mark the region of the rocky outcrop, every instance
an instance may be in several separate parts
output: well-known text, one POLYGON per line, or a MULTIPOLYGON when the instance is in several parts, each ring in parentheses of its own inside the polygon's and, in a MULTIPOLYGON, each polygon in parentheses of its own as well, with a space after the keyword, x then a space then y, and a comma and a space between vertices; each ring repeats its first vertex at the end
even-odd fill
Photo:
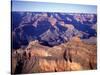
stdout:
POLYGON ((84 42, 80 39, 78 37, 74 37, 71 39, 72 40, 66 43, 63 43, 57 46, 51 47, 44 46, 38 43, 40 42, 36 41, 31 41, 28 46, 28 47, 23 50, 24 49, 18 49, 12 52, 12 73, 32 73, 49 72, 54 72, 69 71, 86 70, 92 70, 97 68, 97 63, 96 54, 97 56, 96 45, 94 44, 89 44, 84 42))

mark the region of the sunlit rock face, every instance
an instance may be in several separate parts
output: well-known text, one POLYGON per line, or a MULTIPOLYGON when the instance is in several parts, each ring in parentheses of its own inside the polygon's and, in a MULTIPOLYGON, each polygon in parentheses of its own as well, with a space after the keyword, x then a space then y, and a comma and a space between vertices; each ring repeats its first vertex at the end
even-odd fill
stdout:
POLYGON ((96 14, 74 13, 60 13, 42 12, 12 12, 12 55, 12 74, 31 73, 51 72, 73 71, 86 70, 92 70, 97 69, 97 46, 96 48, 97 42, 97 29, 96 31, 97 21, 96 14))
POLYGON ((66 43, 63 43, 57 46, 51 47, 44 46, 38 43, 40 42, 36 41, 31 41, 29 45, 23 50, 24 49, 18 49, 12 52, 12 73, 34 73, 49 72, 53 72, 70 71, 76 71, 83 70, 96 69, 97 63, 96 54, 97 56, 96 51, 97 53, 96 49, 96 45, 94 44, 90 44, 86 43, 79 38, 77 37, 73 37, 72 40, 66 43))

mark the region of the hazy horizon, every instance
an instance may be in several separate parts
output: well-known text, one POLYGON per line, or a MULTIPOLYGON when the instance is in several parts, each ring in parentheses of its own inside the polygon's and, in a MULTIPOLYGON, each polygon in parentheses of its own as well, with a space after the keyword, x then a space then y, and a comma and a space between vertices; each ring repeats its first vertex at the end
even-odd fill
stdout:
POLYGON ((97 6, 93 5, 83 5, 75 4, 61 3, 56 3, 44 2, 40 2, 28 1, 30 2, 26 1, 28 2, 24 1, 12 1, 12 11, 16 11, 14 12, 18 11, 22 12, 20 11, 26 11, 30 12, 28 11, 33 12, 61 12, 65 13, 63 12, 70 13, 92 13, 96 14, 97 12, 97 6))

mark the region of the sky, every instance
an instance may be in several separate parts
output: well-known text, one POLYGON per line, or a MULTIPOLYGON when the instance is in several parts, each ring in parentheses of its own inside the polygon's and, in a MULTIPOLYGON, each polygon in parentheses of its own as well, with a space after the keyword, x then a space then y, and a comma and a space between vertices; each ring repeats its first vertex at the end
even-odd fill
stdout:
POLYGON ((47 2, 60 3, 71 3, 78 4, 91 5, 97 5, 98 1, 97 3, 97 0, 11 0, 14 1, 34 1, 43 2, 47 2))
POLYGON ((74 4, 62 3, 58 3, 46 2, 42 2, 28 1, 19 1, 13 0, 12 3, 12 11, 25 11, 40 12, 59 12, 74 13, 96 13, 97 11, 97 6, 95 5, 86 5, 74 4))

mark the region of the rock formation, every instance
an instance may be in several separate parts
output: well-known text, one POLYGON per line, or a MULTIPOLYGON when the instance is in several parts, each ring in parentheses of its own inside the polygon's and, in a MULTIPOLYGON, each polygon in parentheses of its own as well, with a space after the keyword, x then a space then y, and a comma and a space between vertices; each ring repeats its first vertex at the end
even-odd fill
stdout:
POLYGON ((67 13, 47 12, 12 12, 12 51, 11 55, 12 61, 11 59, 12 74, 34 73, 48 72, 52 72, 71 71, 88 70, 92 70, 97 69, 97 46, 96 48, 97 43, 96 38, 97 40, 97 32, 96 28, 97 22, 97 15, 95 14, 75 13, 67 13))

